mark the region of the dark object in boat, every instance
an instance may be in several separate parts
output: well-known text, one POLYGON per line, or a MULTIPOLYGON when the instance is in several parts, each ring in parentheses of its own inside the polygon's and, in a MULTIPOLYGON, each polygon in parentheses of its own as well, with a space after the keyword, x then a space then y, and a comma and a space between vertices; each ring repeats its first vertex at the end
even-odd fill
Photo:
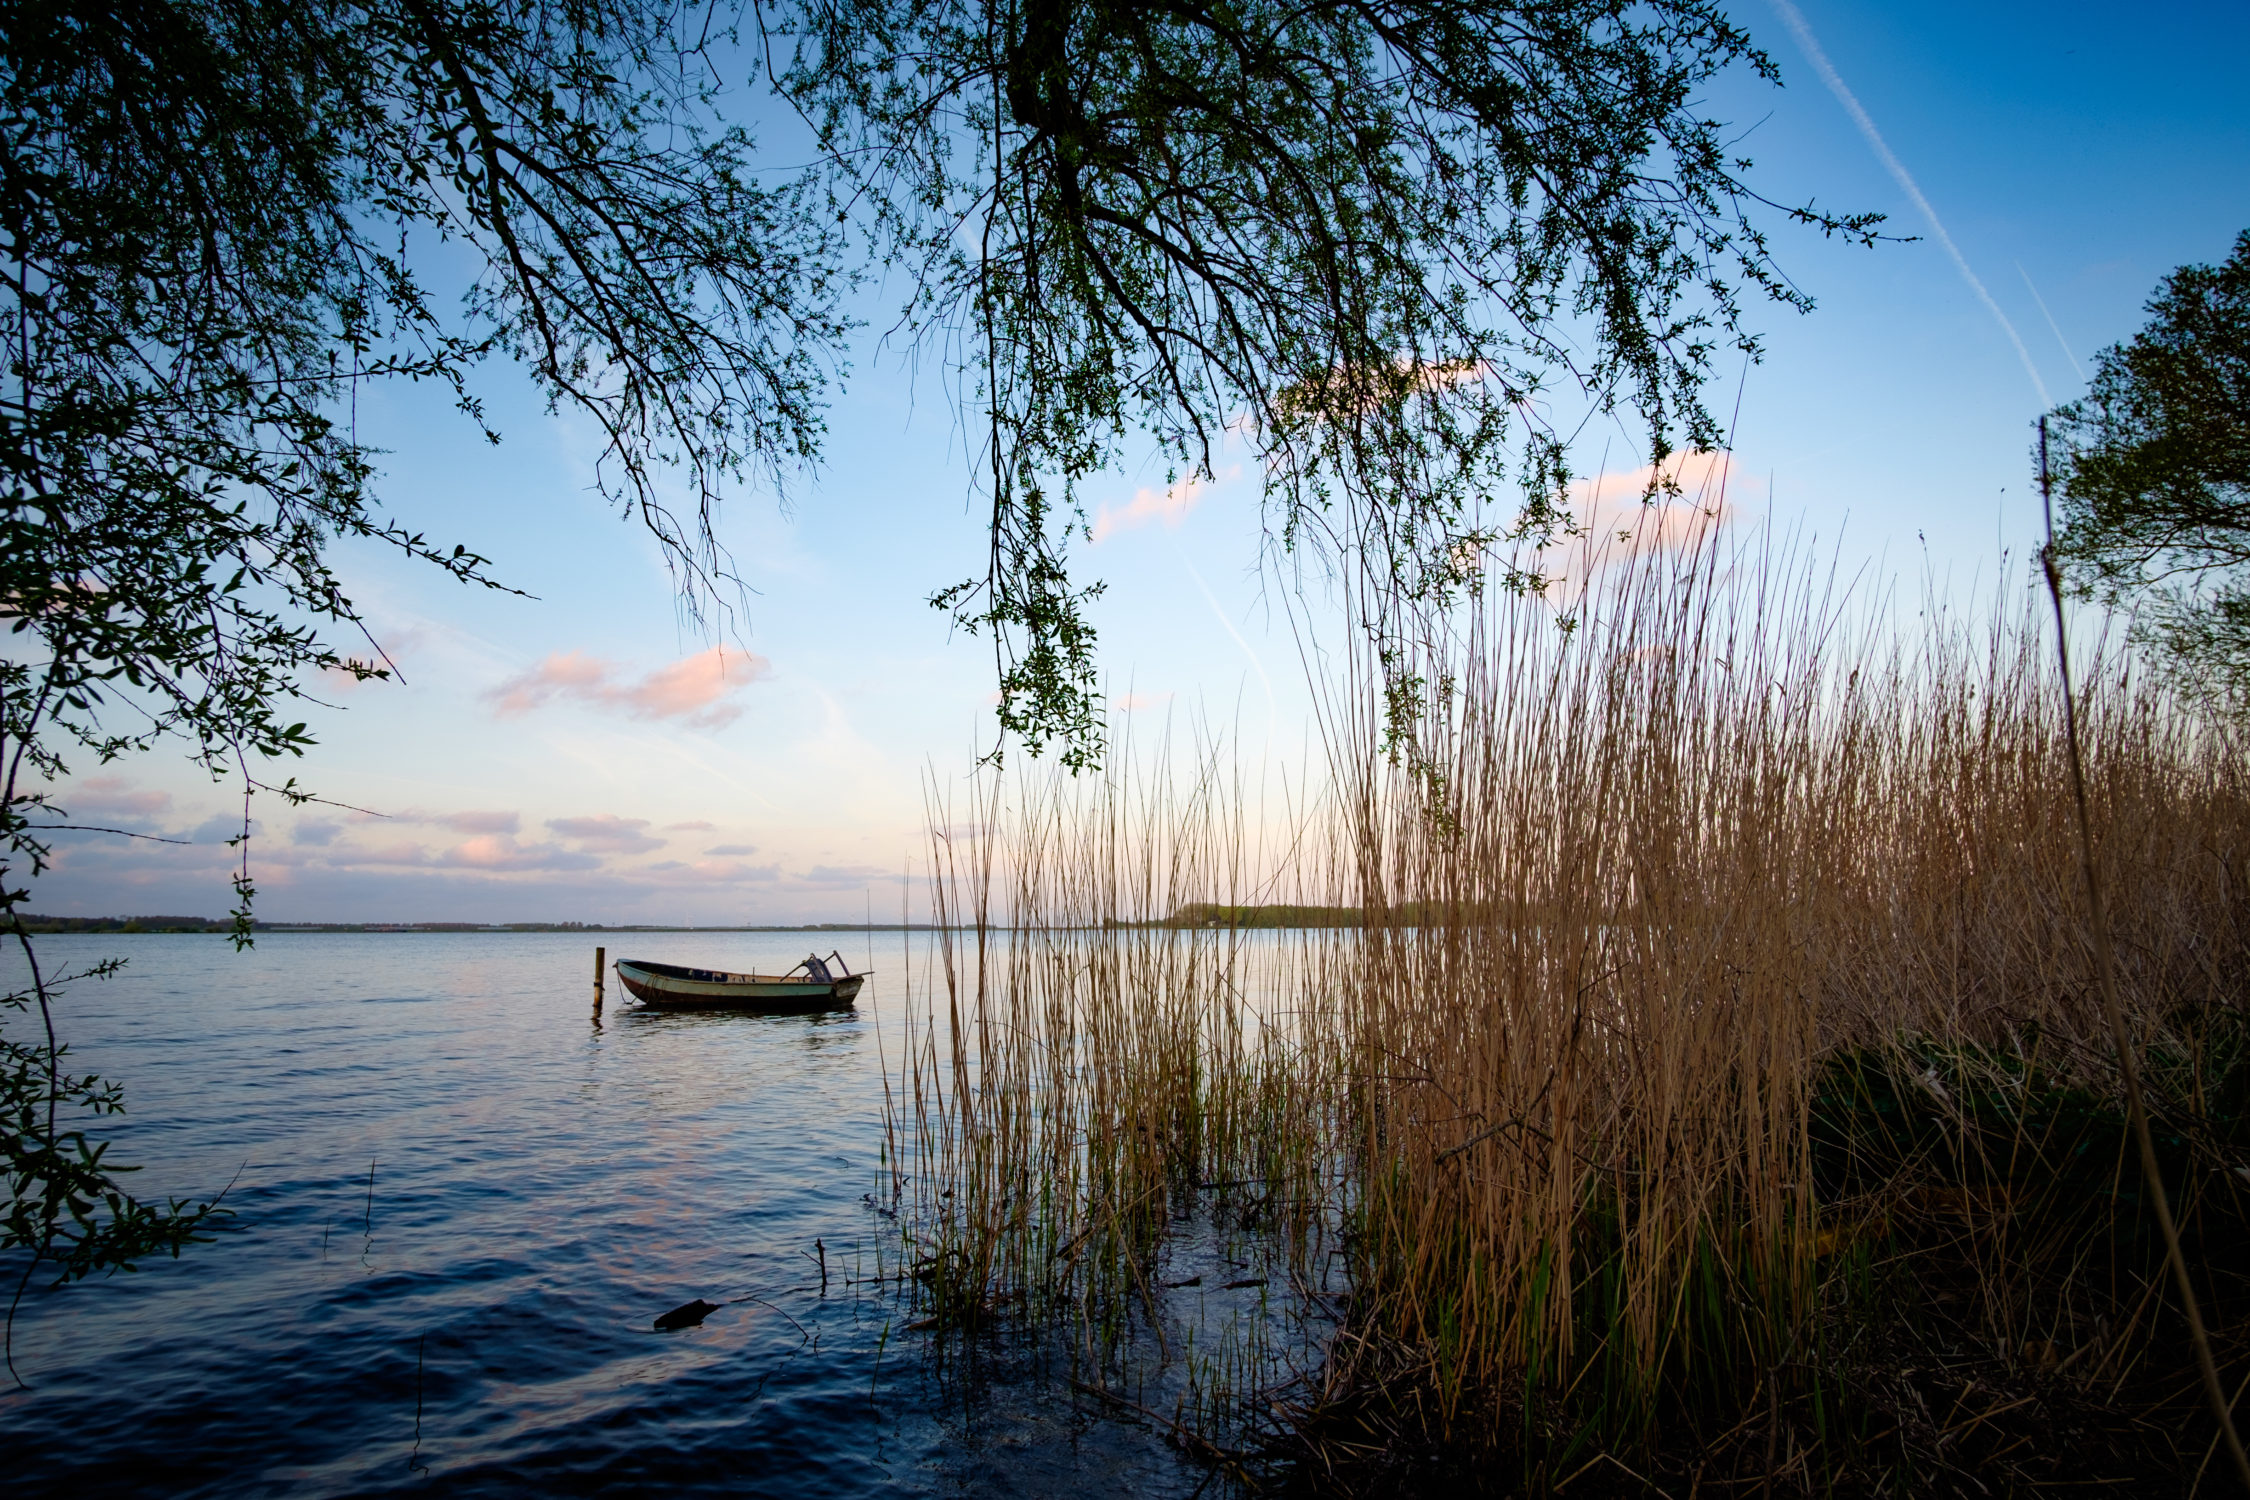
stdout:
POLYGON ((825 960, 812 955, 781 976, 710 970, 636 960, 619 960, 614 967, 625 989, 647 1007, 663 1009, 739 1009, 778 1013, 850 1008, 868 974, 853 974, 836 951, 825 960))
POLYGON ((659 1331, 672 1331, 684 1328, 699 1326, 710 1313, 719 1309, 719 1304, 710 1303, 697 1299, 661 1315, 654 1320, 654 1328, 659 1331))

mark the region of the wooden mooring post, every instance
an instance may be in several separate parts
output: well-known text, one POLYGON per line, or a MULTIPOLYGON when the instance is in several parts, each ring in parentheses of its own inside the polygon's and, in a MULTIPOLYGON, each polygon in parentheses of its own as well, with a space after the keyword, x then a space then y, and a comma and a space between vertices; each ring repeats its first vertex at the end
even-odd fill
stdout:
POLYGON ((597 946, 594 967, 594 984, 593 1017, 598 1022, 603 1011, 606 962, 606 947, 597 946))

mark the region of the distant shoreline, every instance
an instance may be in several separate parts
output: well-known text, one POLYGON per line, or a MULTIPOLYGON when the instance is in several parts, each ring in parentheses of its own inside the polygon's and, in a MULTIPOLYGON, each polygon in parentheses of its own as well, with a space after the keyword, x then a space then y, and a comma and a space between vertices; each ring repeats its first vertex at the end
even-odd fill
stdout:
MULTIPOLYGON (((649 924, 531 923, 292 922, 254 922, 255 934, 330 933, 434 934, 607 933, 827 932, 850 933, 942 930, 937 925, 918 923, 836 923, 708 926, 678 926, 649 924)), ((224 935, 233 931, 231 921, 173 916, 79 918, 25 914, 21 922, 33 935, 91 934, 118 935, 159 933, 224 935)))
MULTIPOLYGON (((442 934, 615 933, 839 933, 969 931, 977 924, 836 922, 789 924, 672 925, 661 924, 393 922, 259 922, 252 924, 256 934, 327 933, 442 934)), ((1359 928, 1365 924, 1366 914, 1359 908, 1279 904, 1238 906, 1190 902, 1169 917, 1136 921, 1108 920, 1083 930, 1310 930, 1359 928)), ((62 917, 26 914, 20 920, 33 935, 172 933, 225 934, 233 931, 230 920, 180 916, 62 917)), ((1387 925, 1414 926, 1425 916, 1418 903, 1391 909, 1387 925)), ((1013 930, 1004 924, 992 923, 987 930, 1013 930)))

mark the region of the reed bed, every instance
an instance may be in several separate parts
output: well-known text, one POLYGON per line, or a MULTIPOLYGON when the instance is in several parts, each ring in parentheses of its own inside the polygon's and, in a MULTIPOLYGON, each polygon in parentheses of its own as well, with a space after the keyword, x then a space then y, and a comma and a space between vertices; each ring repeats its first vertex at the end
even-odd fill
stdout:
MULTIPOLYGON (((2093 978, 2051 646, 2027 608, 1966 619, 1928 605, 1910 625, 1770 537, 1728 547, 1712 535, 1585 560, 1577 599, 1488 597, 1440 617, 1404 617, 1329 698, 1322 791, 1264 808, 1208 747, 1184 769, 986 783, 933 846, 937 917, 962 929, 929 976, 897 1063, 892 1186, 935 1332, 1071 1338, 1087 1387, 1160 1423, 1242 1483, 1414 1487, 1452 1469, 1497 1492, 2029 1490, 2068 1480, 2191 1481, 2210 1435, 2165 1291, 2093 978), (1155 924, 1197 903, 1230 911, 1279 902, 1350 909, 1352 925, 1274 933, 1155 924), (1168 1266, 1194 1256, 1257 1268, 1259 1309, 1184 1310, 1168 1266)), ((2232 1381, 2241 1379, 2250 1102, 2244 868, 2250 825, 2239 738, 2096 648, 2079 705, 2099 857, 2164 1154, 2232 1381)))
POLYGON ((1161 1343, 1159 1259, 1184 1216, 1199 1214, 1224 1244, 1303 1271, 1321 1260, 1344 1179, 1330 1032, 1295 1003, 1336 983, 1345 953, 1324 935, 1160 926, 1157 921, 1191 902, 1271 895, 1272 881, 1253 892, 1250 872, 1267 864, 1208 751, 1186 779, 1060 778, 972 787, 969 806, 935 809, 934 910, 941 933, 918 1013, 900 1049, 891 1125, 892 1194, 909 1203, 917 1274, 938 1322, 970 1329, 1012 1316, 1020 1327, 1075 1309, 1089 1348, 1124 1335, 1119 1310, 1137 1306, 1161 1343))

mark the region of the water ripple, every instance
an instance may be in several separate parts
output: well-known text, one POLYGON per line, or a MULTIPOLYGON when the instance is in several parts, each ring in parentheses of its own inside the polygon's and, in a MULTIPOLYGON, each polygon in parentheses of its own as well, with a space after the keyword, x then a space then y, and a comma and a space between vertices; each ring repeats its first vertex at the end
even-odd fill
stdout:
MULTIPOLYGON (((109 1129, 142 1197, 207 1196, 230 1182, 237 1217, 218 1241, 131 1274, 27 1298, 16 1357, 34 1389, 0 1398, 10 1493, 196 1496, 589 1493, 1187 1494, 1201 1481, 1149 1432, 1094 1419, 1041 1381, 996 1384, 965 1407, 886 1332, 886 1308, 840 1287, 892 1229, 860 1202, 877 1178, 881 1096, 876 1023, 895 1036, 899 937, 878 938, 877 977, 853 1014, 801 1018, 611 1013, 591 1027, 587 938, 561 935, 269 935, 247 956, 208 936, 152 934, 43 940, 72 966, 119 951, 131 962, 118 979, 79 984, 59 1010, 74 1065, 123 1082, 132 1113, 109 1129), (725 1304, 699 1328, 656 1334, 653 1316, 698 1295, 725 1304), (818 1237, 830 1255, 828 1296, 809 1251, 818 1237)), ((636 939, 635 952, 736 970, 787 966, 805 944, 794 934, 636 939)))

